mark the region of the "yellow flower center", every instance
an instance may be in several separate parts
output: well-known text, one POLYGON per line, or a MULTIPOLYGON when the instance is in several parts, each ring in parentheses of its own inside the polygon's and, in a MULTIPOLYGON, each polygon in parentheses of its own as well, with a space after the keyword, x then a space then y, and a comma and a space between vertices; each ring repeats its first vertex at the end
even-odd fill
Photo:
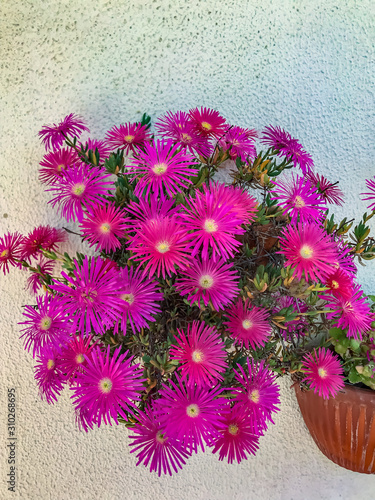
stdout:
POLYGON ((253 323, 248 319, 247 319, 242 322, 242 326, 245 330, 249 330, 253 325, 253 323))
POLYGON ((121 299, 128 303, 130 305, 134 302, 135 298, 133 294, 131 293, 127 293, 129 294, 123 294, 121 297, 121 299))
POLYGON ((109 233, 111 229, 111 227, 109 223, 103 223, 100 227, 100 231, 105 234, 109 233))
POLYGON ((182 132, 181 137, 182 142, 186 143, 190 143, 192 141, 192 137, 188 134, 187 133, 183 133, 182 132))
POLYGON ((75 359, 76 363, 79 364, 83 363, 84 362, 84 358, 83 354, 80 353, 79 355, 78 353, 75 359))
POLYGON ((337 281, 333 280, 332 280, 331 284, 331 288, 336 289, 340 288, 339 287, 339 283, 337 281))
POLYGON ((108 394, 111 390, 113 385, 111 380, 108 378, 104 378, 99 381, 99 390, 103 393, 108 394))
POLYGON ((160 431, 158 431, 156 435, 156 441, 162 444, 167 440, 167 439, 164 434, 160 431))
POLYGON ((204 130, 210 131, 212 128, 212 126, 207 122, 202 122, 201 125, 204 130))
POLYGON ((85 189, 85 185, 81 183, 77 183, 79 184, 75 184, 72 188, 72 193, 78 196, 82 195, 84 193, 85 189))
POLYGON ((343 311, 346 313, 353 313, 354 311, 353 305, 348 301, 343 305, 343 311))
POLYGON ((43 330, 47 330, 51 327, 52 321, 50 317, 46 316, 42 318, 40 324, 40 328, 43 330))
POLYGON ((57 164, 56 170, 59 172, 61 172, 61 170, 65 170, 65 165, 63 164, 59 164, 58 166, 57 164))
POLYGON ((301 249, 300 250, 300 254, 302 258, 306 259, 310 259, 313 255, 313 249, 308 245, 303 245, 301 249))
POLYGON ((192 359, 193 361, 198 363, 204 361, 204 355, 202 351, 200 350, 194 350, 192 354, 192 359))
POLYGON ((234 436, 238 434, 239 429, 237 425, 235 424, 230 424, 228 427, 228 431, 231 435, 235 435, 234 436))
POLYGON ((48 370, 52 370, 55 366, 55 361, 53 359, 49 359, 47 363, 47 368, 48 370))
POLYGON ((197 417, 200 413, 200 412, 199 408, 197 404, 192 404, 188 406, 187 405, 186 412, 188 416, 193 418, 197 417))
POLYGON ((9 252, 9 251, 10 250, 6 249, 2 251, 0 255, 1 257, 5 257, 8 256, 9 252))
POLYGON ((203 275, 200 279, 199 281, 199 285, 203 288, 208 289, 212 287, 214 282, 213 278, 211 276, 207 275, 203 275))
POLYGON ((215 232, 218 230, 218 226, 216 222, 212 219, 206 219, 206 221, 204 223, 204 229, 208 232, 210 233, 215 232))
POLYGON ((250 392, 249 393, 249 400, 255 403, 259 403, 260 397, 260 395, 259 390, 255 389, 254 389, 250 392))
POLYGON ((327 371, 323 368, 319 368, 318 371, 319 376, 324 379, 324 377, 325 379, 328 375, 327 371))
POLYGON ((169 251, 170 250, 170 246, 168 242, 164 241, 163 242, 159 242, 156 246, 156 249, 161 253, 165 253, 169 251))
POLYGON ((156 175, 160 175, 166 172, 168 168, 168 165, 165 163, 158 163, 157 165, 156 163, 152 169, 152 170, 156 175))
POLYGON ((132 143, 133 139, 134 141, 135 136, 133 135, 128 135, 124 137, 124 141, 128 143, 132 143))
POLYGON ((294 200, 294 203, 295 207, 300 208, 304 207, 305 205, 305 203, 301 196, 297 195, 294 200))

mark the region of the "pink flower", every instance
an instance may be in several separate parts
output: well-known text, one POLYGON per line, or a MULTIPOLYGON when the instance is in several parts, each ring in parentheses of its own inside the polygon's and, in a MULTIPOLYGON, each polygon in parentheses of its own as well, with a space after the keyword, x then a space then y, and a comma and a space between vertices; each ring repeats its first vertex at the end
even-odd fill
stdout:
POLYGON ((118 238, 124 238, 130 219, 124 216, 124 212, 120 207, 116 208, 114 203, 106 205, 98 205, 91 208, 87 213, 80 226, 82 233, 92 246, 96 245, 96 251, 103 251, 107 253, 121 247, 121 243, 118 238))
POLYGON ((139 150, 129 166, 128 174, 133 175, 139 180, 133 193, 137 196, 141 195, 146 190, 146 198, 150 192, 156 195, 163 193, 164 188, 170 197, 181 191, 181 188, 188 188, 192 182, 188 177, 197 175, 197 166, 194 162, 195 158, 178 149, 178 145, 173 145, 173 141, 164 142, 158 141, 151 144, 146 143, 143 150, 139 150))
POLYGON ((199 305, 202 298, 205 306, 210 302, 215 310, 222 309, 232 301, 238 293, 238 276, 231 263, 226 263, 224 259, 218 261, 194 259, 186 270, 181 271, 175 285, 176 289, 183 295, 188 295, 187 299, 191 306, 196 301, 199 305))
POLYGON ((72 113, 64 117, 63 121, 58 124, 43 126, 41 131, 38 134, 44 144, 46 149, 58 150, 62 145, 67 137, 71 138, 80 136, 83 131, 89 131, 82 119, 78 116, 72 113))
POLYGON ((361 195, 365 195, 366 197, 362 199, 365 201, 371 201, 370 205, 368 205, 368 209, 374 210, 375 208, 375 176, 374 179, 370 179, 366 180, 366 183, 368 190, 369 188, 369 192, 363 193, 361 193, 361 195))
POLYGON ((162 426, 165 428, 166 434, 182 442, 188 453, 197 452, 199 446, 204 452, 204 444, 210 446, 214 437, 218 435, 218 431, 216 429, 222 418, 220 414, 226 404, 225 398, 218 398, 223 389, 219 387, 210 390, 205 387, 200 387, 192 385, 185 386, 180 378, 176 375, 177 384, 170 380, 171 388, 163 383, 163 388, 160 392, 161 398, 156 401, 158 412, 162 426))
POLYGON ((311 170, 309 170, 306 176, 309 181, 317 188, 318 192, 322 198, 326 201, 331 204, 335 204, 339 206, 343 205, 344 199, 343 201, 344 195, 343 193, 336 184, 339 182, 334 183, 334 184, 329 181, 323 176, 318 174, 311 170))
POLYGON ((105 331, 106 327, 112 326, 120 316, 122 312, 122 306, 119 294, 121 288, 118 271, 112 266, 111 261, 106 262, 99 258, 89 258, 85 256, 81 265, 74 259, 75 270, 73 270, 73 278, 64 272, 60 273, 68 283, 68 285, 54 279, 51 287, 58 294, 57 299, 74 324, 74 328, 78 328, 81 333, 89 335, 93 329, 96 334, 101 334, 105 331))
POLYGON ((0 269, 4 269, 3 270, 4 275, 9 272, 9 266, 20 267, 20 264, 16 261, 21 259, 22 255, 22 251, 21 246, 23 241, 23 237, 19 232, 11 233, 9 232, 0 238, 0 269))
POLYGON ((256 150, 254 144, 254 140, 258 135, 256 131, 252 129, 240 128, 242 127, 234 126, 229 128, 220 142, 220 146, 224 146, 224 149, 229 149, 229 154, 232 159, 237 159, 235 158, 240 157, 242 161, 246 161, 249 159, 254 159, 256 156, 256 150))
POLYGON ((38 361, 34 368, 34 376, 39 389, 39 394, 42 400, 46 400, 48 404, 53 404, 61 393, 66 382, 65 378, 60 368, 58 354, 56 350, 50 347, 45 347, 41 352, 41 353, 37 360, 38 361))
POLYGON ((193 323, 188 325, 186 334, 183 330, 177 330, 181 338, 175 337, 175 341, 178 345, 172 345, 170 349, 170 358, 178 361, 183 364, 180 368, 181 372, 181 380, 189 384, 193 384, 210 386, 216 384, 218 380, 222 380, 226 367, 226 356, 225 345, 215 327, 209 327, 203 322, 193 321, 193 323))
POLYGON ((328 288, 330 293, 336 297, 342 297, 348 299, 352 296, 353 280, 353 276, 342 270, 339 268, 332 272, 325 277, 325 284, 328 288))
POLYGON ((137 151, 141 146, 143 147, 147 141, 151 140, 151 135, 146 126, 143 126, 139 123, 128 123, 115 126, 106 133, 105 139, 107 146, 113 150, 119 149, 124 150, 126 154, 137 151))
POLYGON ((259 445, 259 436, 254 433, 252 420, 245 411, 236 404, 233 409, 228 408, 223 415, 223 421, 218 425, 219 436, 213 440, 212 444, 213 448, 212 452, 215 453, 219 452, 219 460, 222 461, 226 457, 231 465, 235 460, 239 463, 243 460, 247 460, 247 454, 255 455, 259 445))
POLYGON ((279 253, 284 254, 286 258, 285 266, 292 266, 295 274, 298 280, 304 279, 315 281, 323 279, 323 275, 332 272, 333 268, 332 264, 335 260, 337 256, 337 248, 335 243, 322 227, 319 226, 314 222, 302 224, 298 223, 284 228, 280 241, 281 250, 279 253))
POLYGON ((278 205, 283 209, 283 213, 290 215, 292 223, 312 221, 318 221, 322 219, 324 214, 322 212, 325 208, 325 201, 320 195, 316 193, 312 185, 302 177, 293 177, 285 181, 276 183, 270 200, 276 200, 278 205))
POLYGON ((86 356, 87 364, 82 367, 83 371, 76 372, 76 385, 70 388, 74 393, 71 397, 76 408, 86 412, 85 419, 92 424, 97 424, 99 428, 103 420, 106 425, 112 425, 112 420, 118 425, 118 415, 128 421, 127 411, 131 413, 136 406, 134 402, 140 400, 140 393, 143 389, 141 376, 142 372, 138 365, 132 365, 133 358, 127 358, 128 351, 120 355, 122 347, 118 347, 110 357, 110 345, 103 353, 97 345, 91 352, 90 358, 86 356))
POLYGON ((343 375, 343 370, 339 358, 323 347, 317 350, 315 348, 312 353, 309 353, 304 356, 302 368, 306 375, 306 377, 302 380, 308 382, 311 389, 314 389, 314 393, 317 393, 325 399, 328 399, 330 396, 335 397, 338 391, 344 388, 343 375))
POLYGON ((264 345, 272 331, 269 321, 268 322, 269 314, 266 310, 252 305, 248 299, 244 302, 240 296, 237 302, 233 305, 225 313, 229 320, 229 321, 224 322, 230 335, 234 338, 236 343, 243 347, 255 349, 264 345))
POLYGON ((178 144, 178 146, 184 149, 188 149, 192 154, 197 153, 205 157, 209 156, 212 150, 212 146, 208 142, 206 137, 202 136, 199 131, 197 126, 187 113, 180 111, 174 114, 170 111, 163 117, 155 124, 157 130, 163 137, 171 139, 178 144))
POLYGON ((299 336, 304 336, 308 332, 309 326, 309 322, 305 316, 299 313, 305 313, 310 309, 304 302, 294 297, 282 295, 277 297, 277 303, 276 307, 272 310, 272 314, 277 315, 282 314, 280 310, 287 308, 291 308, 291 313, 297 313, 298 315, 296 318, 290 321, 285 321, 284 324, 287 330, 282 330, 281 332, 283 336, 286 340, 290 340, 290 337, 294 335, 299 336))
POLYGON ((363 297, 363 292, 360 285, 354 285, 352 291, 350 298, 343 296, 338 296, 322 295, 320 298, 327 301, 326 307, 335 311, 333 312, 327 313, 327 318, 335 320, 334 326, 344 329, 348 329, 347 336, 362 339, 362 334, 371 329, 371 324, 374 319, 370 306, 365 297, 363 297))
POLYGON ((24 308, 23 315, 28 319, 18 324, 27 325, 20 331, 23 332, 20 338, 23 338, 25 347, 29 352, 32 347, 33 356, 41 354, 43 350, 50 346, 61 352, 61 346, 65 346, 69 339, 71 328, 70 322, 61 309, 59 302, 50 295, 36 296, 37 309, 27 304, 24 308))
POLYGON ((203 107, 200 109, 196 108, 189 111, 189 114, 191 119, 199 131, 203 136, 211 136, 217 138, 221 137, 224 133, 228 126, 226 123, 224 118, 220 115, 218 111, 203 107))
POLYGON ((164 218, 155 220, 152 224, 141 224, 135 236, 131 237, 129 248, 134 254, 133 260, 146 264, 144 272, 148 272, 150 277, 156 274, 159 278, 161 274, 164 279, 166 275, 170 276, 176 272, 176 266, 182 267, 186 266, 189 256, 189 237, 184 227, 174 218, 164 218))
POLYGON ((232 206, 221 202, 217 200, 214 194, 206 190, 204 193, 197 192, 195 199, 186 198, 187 207, 184 207, 184 211, 180 214, 183 224, 190 233, 193 248, 191 254, 193 257, 198 254, 200 250, 204 259, 208 258, 210 248, 214 257, 221 257, 226 259, 233 256, 242 243, 236 240, 235 235, 243 234, 245 231, 241 226, 241 220, 235 217, 232 211, 232 206))
POLYGON ((313 161, 310 155, 303 149, 301 145, 296 139, 292 138, 290 134, 279 127, 268 126, 263 133, 262 142, 272 148, 277 154, 277 156, 285 156, 290 162, 292 160, 295 168, 298 164, 304 175, 307 175, 312 169, 314 165, 313 161))
POLYGON ((71 169, 65 171, 59 183, 47 190, 52 192, 57 195, 53 199, 48 202, 54 207, 57 205, 61 215, 69 221, 72 220, 82 222, 83 218, 83 211, 82 206, 88 209, 93 208, 98 204, 104 204, 103 195, 106 195, 108 189, 113 183, 108 181, 110 175, 104 173, 98 169, 82 163, 79 168, 71 169))
POLYGON ((172 475, 172 469, 177 473, 182 467, 191 454, 186 451, 179 440, 167 435, 164 428, 156 417, 154 412, 150 407, 146 407, 144 412, 140 412, 137 418, 139 423, 131 431, 136 435, 129 435, 130 440, 134 440, 130 444, 132 448, 131 453, 137 452, 137 466, 143 463, 146 467, 150 464, 150 472, 157 471, 159 478, 162 473, 172 475))
MULTIPOLYGON (((134 333, 139 332, 143 327, 148 328, 148 321, 155 322, 155 317, 160 311, 160 306, 157 302, 163 300, 163 294, 154 282, 150 279, 144 278, 140 267, 135 271, 133 267, 121 269, 120 273, 121 293, 120 291, 121 305, 121 330, 126 333, 128 320, 134 333)), ((119 328, 117 324, 116 331, 119 328)))
POLYGON ((21 245, 22 259, 30 261, 31 258, 41 256, 42 250, 53 251, 57 250, 58 244, 66 241, 66 235, 64 231, 65 230, 53 228, 47 225, 48 226, 38 226, 24 238, 21 245))
POLYGON ((235 390, 237 400, 239 408, 248 413, 252 420, 253 426, 253 433, 261 435, 267 428, 267 421, 274 423, 272 419, 272 413, 279 411, 278 404, 280 403, 279 392, 279 388, 275 381, 276 377, 271 371, 266 368, 264 360, 256 361, 247 359, 247 374, 242 366, 237 365, 239 371, 233 370, 235 374, 235 378, 239 385, 235 390))
POLYGON ((90 335, 86 338, 80 335, 74 335, 74 336, 63 350, 61 354, 59 365, 66 378, 72 382, 77 372, 83 373, 83 369, 87 364, 87 360, 91 357, 91 352, 95 345, 95 343, 91 343, 93 336, 90 335))
POLYGON ((96 158, 96 165, 104 163, 105 160, 109 157, 113 150, 106 142, 105 140, 91 139, 90 137, 85 143, 80 145, 85 149, 90 150, 94 153, 98 148, 99 158, 100 159, 96 158))
POLYGON ((45 155, 40 163, 41 168, 39 170, 39 179, 41 183, 49 184, 53 184, 60 180, 63 174, 63 172, 70 168, 75 168, 79 161, 77 153, 72 149, 61 148, 55 151, 51 151, 45 155))
MULTIPOLYGON (((138 221, 148 224, 153 222, 157 219, 163 219, 166 217, 171 217, 177 213, 178 209, 177 207, 173 207, 175 200, 166 198, 162 193, 159 197, 153 193, 151 193, 148 198, 140 197, 138 203, 131 200, 125 208, 131 214, 138 220, 133 222, 133 230, 138 229, 140 226, 138 221)), ((129 226, 130 230, 131 226, 129 226)))
POLYGON ((31 275, 27 278, 26 285, 25 289, 29 290, 31 293, 36 294, 44 283, 41 279, 43 277, 40 275, 51 275, 56 261, 51 260, 47 260, 43 257, 40 257, 39 261, 36 263, 35 267, 41 271, 39 272, 31 272, 31 275))

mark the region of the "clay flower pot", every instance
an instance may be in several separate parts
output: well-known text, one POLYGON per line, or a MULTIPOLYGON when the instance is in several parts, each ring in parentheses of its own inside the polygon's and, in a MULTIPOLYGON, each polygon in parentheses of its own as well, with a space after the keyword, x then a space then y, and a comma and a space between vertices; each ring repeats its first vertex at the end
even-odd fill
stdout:
POLYGON ((295 391, 303 418, 315 442, 324 455, 337 464, 349 470, 369 474, 375 474, 375 391, 368 389, 363 389, 348 385, 334 397, 327 400, 312 391, 301 392, 299 384, 295 384, 295 391))

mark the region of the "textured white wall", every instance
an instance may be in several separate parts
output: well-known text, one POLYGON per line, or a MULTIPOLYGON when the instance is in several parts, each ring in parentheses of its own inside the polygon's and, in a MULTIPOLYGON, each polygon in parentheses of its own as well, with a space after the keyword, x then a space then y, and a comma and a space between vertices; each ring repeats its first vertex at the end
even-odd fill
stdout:
MULTIPOLYGON (((219 109, 232 123, 259 129, 270 123, 284 127, 301 140, 323 174, 339 180, 348 202, 344 213, 358 218, 366 205, 357 197, 365 188, 364 179, 374 175, 374 40, 375 5, 373 0, 206 0, 96 0, 29 0, 1 1, 1 33, 0 234, 13 229, 26 233, 38 224, 63 224, 46 206, 48 198, 37 181, 37 167, 44 151, 36 135, 41 126, 73 112, 83 115, 99 139, 110 126, 138 118, 145 111, 156 117, 169 109, 176 110, 202 105, 219 109)), ((257 456, 238 466, 227 466, 208 453, 192 457, 183 471, 171 479, 159 478, 143 468, 134 469, 135 459, 129 455, 127 433, 122 427, 103 428, 86 435, 76 431, 67 392, 54 407, 39 401, 33 379, 32 360, 18 340, 22 305, 33 301, 23 289, 25 276, 18 272, 1 279, 0 335, 1 347, 0 498, 45 499, 227 499, 352 499, 373 497, 375 478, 349 472, 332 464, 317 450, 301 418, 287 380, 282 381, 282 410, 275 419, 276 423, 263 439, 257 456), (17 455, 18 461, 17 494, 7 494, 5 483, 6 387, 17 388, 17 455)), ((375 291, 374 262, 359 274, 366 292, 375 291)))

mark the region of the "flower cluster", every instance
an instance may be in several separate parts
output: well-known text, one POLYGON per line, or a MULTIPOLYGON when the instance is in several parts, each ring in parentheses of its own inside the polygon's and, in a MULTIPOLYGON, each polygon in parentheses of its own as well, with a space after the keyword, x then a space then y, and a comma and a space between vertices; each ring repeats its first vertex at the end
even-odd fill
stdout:
MULTIPOLYGON (((25 347, 36 358, 35 377, 41 398, 53 404, 66 386, 69 390, 77 425, 86 432, 96 426, 125 424, 129 429, 130 449, 140 463, 161 475, 177 472, 195 452, 210 449, 221 460, 239 463, 257 452, 261 438, 279 411, 280 399, 276 377, 287 372, 325 398, 335 395, 344 384, 344 369, 337 354, 348 356, 351 349, 366 349, 365 364, 373 363, 372 310, 356 280, 355 258, 371 259, 375 251, 366 223, 372 215, 366 216, 348 240, 349 222, 338 224, 327 213, 327 203, 343 204, 343 195, 337 186, 315 172, 313 160, 298 141, 279 127, 267 126, 263 132, 232 125, 214 109, 198 108, 189 111, 169 112, 155 122, 157 135, 150 130, 150 117, 143 115, 141 122, 114 125, 101 140, 80 136, 89 130, 81 118, 71 113, 61 123, 43 127, 39 135, 47 151, 40 163, 39 178, 51 196, 50 203, 67 222, 79 222, 79 237, 96 252, 92 257, 79 252, 74 258, 60 248, 67 240, 65 231, 41 225, 25 236, 15 232, 0 237, 0 267, 5 275, 14 267, 31 271, 26 287, 36 295, 36 305, 25 306, 21 334, 25 347), (236 163, 231 184, 217 182, 213 175, 229 161, 236 163), (321 346, 309 352, 307 339, 319 333, 321 346), (265 194, 261 203, 251 193, 251 188, 262 188, 265 194), (54 270, 56 261, 63 265, 61 273, 54 270)), ((374 199, 373 193, 366 193, 368 201, 374 199)), ((365 365, 355 373, 365 374, 365 365)))

